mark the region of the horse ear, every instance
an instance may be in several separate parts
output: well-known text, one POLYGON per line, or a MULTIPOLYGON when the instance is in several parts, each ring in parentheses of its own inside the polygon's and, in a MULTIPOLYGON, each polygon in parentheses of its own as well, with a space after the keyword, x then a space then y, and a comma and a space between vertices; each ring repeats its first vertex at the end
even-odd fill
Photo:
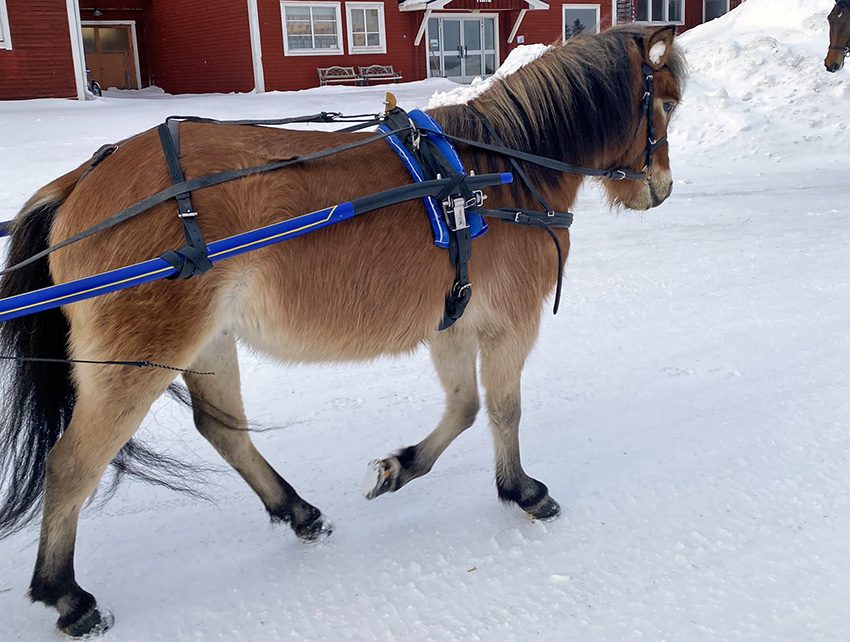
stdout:
POLYGON ((643 39, 644 55, 644 60, 655 70, 661 69, 666 63, 668 56, 672 50, 676 29, 676 25, 666 25, 655 30, 643 39))

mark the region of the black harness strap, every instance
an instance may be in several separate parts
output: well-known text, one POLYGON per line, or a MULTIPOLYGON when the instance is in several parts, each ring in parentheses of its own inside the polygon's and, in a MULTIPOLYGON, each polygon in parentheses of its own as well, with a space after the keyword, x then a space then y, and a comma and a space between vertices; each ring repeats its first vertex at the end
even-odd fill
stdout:
MULTIPOLYGON (((183 226, 186 245, 178 250, 164 252, 161 257, 178 271, 172 278, 187 279, 210 270, 213 266, 208 257, 207 246, 196 220, 197 216, 189 190, 174 195, 178 205, 178 216, 183 226)), ((181 184, 186 181, 179 160, 179 134, 177 121, 170 121, 157 127, 164 155, 173 184, 181 184)))
POLYGON ((438 327, 441 331, 449 328, 461 318, 472 296, 472 286, 469 281, 468 266, 472 252, 472 240, 466 213, 467 209, 483 203, 483 199, 477 198, 466 182, 466 176, 456 172, 431 139, 414 124, 404 110, 397 107, 386 113, 386 123, 393 129, 400 129, 406 126, 410 129, 402 140, 409 153, 416 158, 425 175, 424 179, 445 178, 454 179, 437 199, 442 206, 449 237, 448 249, 450 261, 455 269, 455 279, 446 296, 444 315, 438 327))

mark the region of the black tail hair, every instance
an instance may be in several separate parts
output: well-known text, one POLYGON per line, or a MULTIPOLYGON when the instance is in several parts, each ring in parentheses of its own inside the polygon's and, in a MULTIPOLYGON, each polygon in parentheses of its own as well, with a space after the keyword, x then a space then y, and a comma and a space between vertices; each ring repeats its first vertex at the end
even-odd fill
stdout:
MULTIPOLYGON (((69 424, 76 399, 70 364, 20 361, 29 357, 67 358, 69 324, 61 309, 54 309, 0 323, 0 355, 13 358, 0 362, 0 538, 20 530, 34 518, 41 508, 48 454, 69 424)), ((127 474, 175 490, 201 495, 196 489, 199 474, 208 471, 152 451, 134 440, 130 440, 112 462, 115 471, 110 490, 127 474)), ((14 222, 6 265, 13 265, 46 248, 54 216, 64 198, 60 197, 53 201, 39 203, 31 210, 22 212, 14 222)), ((53 285, 48 262, 45 258, 0 277, 0 299, 53 285)))

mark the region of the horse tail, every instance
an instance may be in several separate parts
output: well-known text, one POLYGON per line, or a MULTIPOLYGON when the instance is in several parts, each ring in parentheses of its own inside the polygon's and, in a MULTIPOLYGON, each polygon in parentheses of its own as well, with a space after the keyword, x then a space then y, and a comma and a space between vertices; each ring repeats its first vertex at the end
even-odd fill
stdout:
MULTIPOLYGON (((69 323, 61 309, 57 308, 0 323, 0 538, 20 530, 33 520, 41 508, 48 454, 70 423, 76 399, 71 364, 26 361, 32 357, 68 359, 69 323)), ((71 193, 85 170, 84 166, 43 187, 24 206, 11 225, 6 267, 11 266, 47 248, 51 229, 56 213, 71 193)), ((115 472, 110 491, 114 491, 123 475, 130 475, 177 490, 198 494, 193 487, 199 468, 156 453, 131 439, 112 462, 115 472)), ((53 285, 48 259, 44 258, 0 277, 0 299, 53 285)))
MULTIPOLYGON (((0 537, 20 529, 32 519, 40 507, 48 452, 59 438, 70 420, 75 398, 70 367, 68 363, 34 363, 20 360, 35 357, 66 358, 69 324, 61 311, 57 308, 0 323, 0 378, 3 387, 0 401, 0 537)), ((81 169, 57 180, 38 191, 24 206, 11 225, 6 265, 11 266, 47 248, 49 235, 55 213, 74 188, 81 169)), ((0 277, 0 299, 53 285, 47 257, 0 277)))

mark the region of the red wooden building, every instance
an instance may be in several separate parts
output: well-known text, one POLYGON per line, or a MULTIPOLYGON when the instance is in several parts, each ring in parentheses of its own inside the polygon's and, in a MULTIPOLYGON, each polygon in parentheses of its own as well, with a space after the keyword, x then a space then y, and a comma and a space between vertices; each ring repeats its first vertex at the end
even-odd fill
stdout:
POLYGON ((318 85, 317 69, 337 65, 357 67, 375 64, 392 65, 407 81, 442 75, 462 83, 493 72, 511 49, 521 44, 558 42, 582 30, 603 30, 616 22, 677 23, 685 30, 733 9, 741 0, 205 0, 0 0, 0 99, 86 96, 86 66, 103 87, 138 88, 155 85, 170 93, 240 92, 302 89, 318 85))

